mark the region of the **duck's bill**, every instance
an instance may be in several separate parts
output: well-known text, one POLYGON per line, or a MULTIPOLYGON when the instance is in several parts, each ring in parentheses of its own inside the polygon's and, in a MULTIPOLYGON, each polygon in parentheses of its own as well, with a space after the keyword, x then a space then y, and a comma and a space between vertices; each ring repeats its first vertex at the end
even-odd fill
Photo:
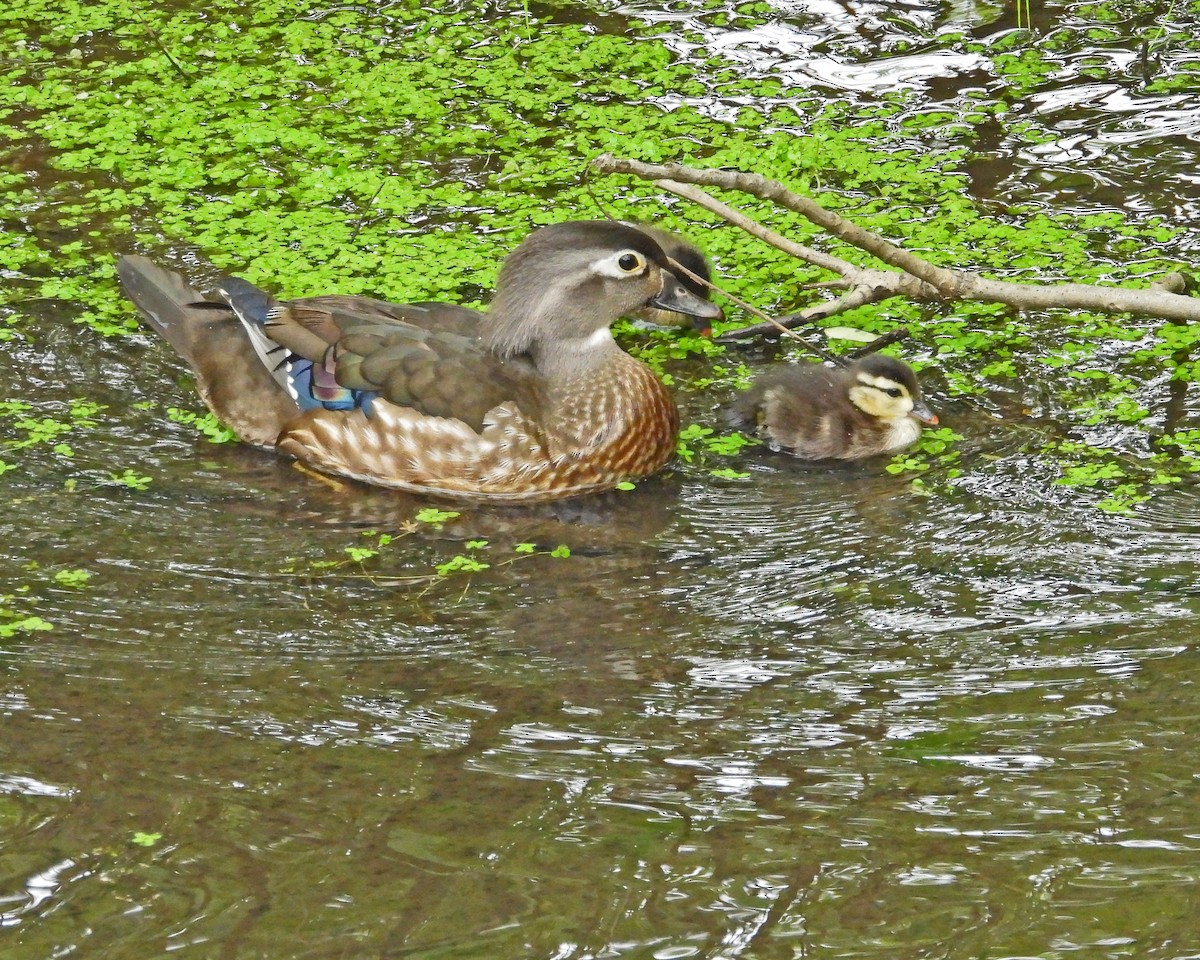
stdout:
POLYGON ((926 425, 937 425, 939 420, 936 414, 932 412, 924 402, 918 401, 914 406, 909 415, 926 425))
POLYGON ((712 319, 724 319, 723 311, 718 310, 718 314, 716 318, 706 318, 680 315, 681 319, 689 323, 692 328, 701 336, 707 338, 712 336, 712 319))

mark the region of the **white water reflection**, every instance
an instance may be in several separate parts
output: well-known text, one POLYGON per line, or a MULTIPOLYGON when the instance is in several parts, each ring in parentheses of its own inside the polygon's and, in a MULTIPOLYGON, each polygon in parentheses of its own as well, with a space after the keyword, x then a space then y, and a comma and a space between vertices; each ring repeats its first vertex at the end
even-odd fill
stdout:
POLYGON ((74 795, 75 789, 45 782, 32 777, 0 772, 0 794, 8 793, 33 796, 69 798, 74 795))
POLYGON ((70 878, 66 874, 77 866, 76 862, 70 858, 59 861, 31 876, 25 882, 25 888, 23 894, 0 895, 0 908, 7 902, 20 904, 0 912, 0 928, 13 926, 21 922, 22 918, 37 911, 40 906, 55 895, 70 878))
POLYGON ((972 73, 988 71, 991 62, 981 55, 940 51, 908 56, 895 56, 877 62, 864 64, 844 62, 830 58, 820 58, 809 60, 802 69, 794 69, 787 74, 788 79, 797 82, 799 77, 806 74, 819 81, 842 90, 862 92, 883 92, 928 85, 929 80, 965 76, 972 73))
POLYGON ((779 78, 789 87, 829 86, 842 90, 860 92, 881 92, 924 86, 934 79, 955 77, 990 70, 990 59, 978 53, 948 50, 934 50, 918 53, 883 56, 873 60, 815 54, 813 48, 820 45, 821 32, 782 22, 774 22, 747 29, 723 31, 710 30, 703 51, 738 64, 745 70, 754 74, 779 78))

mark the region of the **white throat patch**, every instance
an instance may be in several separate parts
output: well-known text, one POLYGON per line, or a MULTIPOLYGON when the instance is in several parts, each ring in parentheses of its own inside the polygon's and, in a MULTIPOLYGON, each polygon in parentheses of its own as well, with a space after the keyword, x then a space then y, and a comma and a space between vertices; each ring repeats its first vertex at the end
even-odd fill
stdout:
POLYGON ((607 326, 597 330, 587 337, 581 339, 580 343, 585 350, 593 350, 604 346, 614 340, 611 330, 607 326))

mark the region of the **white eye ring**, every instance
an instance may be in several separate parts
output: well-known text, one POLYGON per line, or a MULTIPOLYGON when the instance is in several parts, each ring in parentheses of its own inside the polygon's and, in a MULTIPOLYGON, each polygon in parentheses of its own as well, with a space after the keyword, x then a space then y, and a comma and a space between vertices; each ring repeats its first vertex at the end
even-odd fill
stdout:
POLYGON ((636 253, 631 251, 626 251, 619 256, 616 262, 619 270, 627 274, 633 274, 639 272, 645 268, 645 261, 643 257, 636 253))
POLYGON ((649 262, 644 255, 633 249, 627 249, 607 254, 594 263, 592 269, 598 275, 619 279, 629 279, 644 276, 649 268, 649 262))

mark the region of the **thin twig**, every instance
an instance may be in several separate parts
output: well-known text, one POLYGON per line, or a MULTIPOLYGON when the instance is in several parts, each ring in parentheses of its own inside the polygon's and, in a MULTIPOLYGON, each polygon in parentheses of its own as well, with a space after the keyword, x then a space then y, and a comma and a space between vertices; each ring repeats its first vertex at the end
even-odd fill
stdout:
POLYGON ((145 19, 139 11, 134 8, 133 14, 148 32, 159 49, 179 74, 184 81, 190 83, 193 78, 174 57, 163 43, 157 32, 145 19))
POLYGON ((839 274, 845 277, 857 272, 858 268, 847 262, 796 243, 760 224, 748 216, 725 204, 694 186, 669 179, 655 180, 656 185, 693 202, 707 209, 754 236, 792 256, 819 267, 839 274))
POLYGON ((792 192, 779 182, 754 174, 737 171, 696 169, 677 164, 647 164, 606 154, 593 162, 601 172, 624 172, 655 181, 681 181, 691 184, 731 189, 771 201, 801 215, 826 231, 867 252, 880 260, 928 283, 943 292, 954 289, 960 283, 956 272, 937 267, 822 207, 814 200, 792 192))
POLYGON ((910 331, 905 327, 901 327, 878 337, 874 340, 845 354, 842 359, 847 363, 879 351, 888 346, 910 337, 910 331))
POLYGON ((884 292, 865 286, 860 286, 846 292, 836 300, 823 301, 805 309, 779 318, 768 324, 762 323, 742 327, 727 331, 717 338, 719 342, 730 342, 758 337, 772 338, 778 335, 779 327, 790 331, 799 326, 803 326, 892 296, 891 292, 884 292))
MULTIPOLYGON (((777 336, 787 336, 803 344, 826 359, 836 359, 793 331, 787 326, 771 317, 756 307, 713 283, 710 279, 700 276, 668 255, 667 260, 673 271, 716 293, 761 321, 755 328, 762 328, 777 336)), ((673 184, 667 187, 680 195, 704 206, 706 202, 719 203, 702 192, 683 184, 673 184)), ((607 209, 592 189, 589 165, 580 179, 585 190, 607 220, 618 221, 607 209)), ((795 255, 794 248, 798 247, 780 236, 760 227, 762 231, 785 245, 784 250, 795 255)), ((759 225, 730 208, 726 208, 729 214, 739 217, 746 222, 744 228, 748 230, 759 225)), ((768 242, 774 242, 765 235, 760 236, 768 242)))
POLYGON ((588 196, 596 206, 600 212, 603 219, 610 221, 618 221, 619 219, 610 212, 594 190, 591 180, 591 164, 585 165, 580 178, 581 184, 588 196))
POLYGON ((760 318, 761 323, 748 327, 740 328, 716 338, 717 342, 725 342, 730 339, 738 339, 734 334, 741 334, 743 330, 752 329, 762 331, 764 335, 777 337, 783 336, 798 342, 823 359, 834 362, 839 362, 837 357, 798 333, 792 328, 800 323, 793 318, 791 325, 786 325, 733 294, 714 284, 709 280, 696 274, 672 258, 668 257, 669 264, 675 269, 718 294, 752 315, 760 318))
POLYGON ((361 213, 350 236, 347 241, 346 246, 353 244, 365 224, 366 215, 375 201, 381 193, 387 182, 387 178, 381 180, 377 189, 367 202, 361 209, 361 213))

